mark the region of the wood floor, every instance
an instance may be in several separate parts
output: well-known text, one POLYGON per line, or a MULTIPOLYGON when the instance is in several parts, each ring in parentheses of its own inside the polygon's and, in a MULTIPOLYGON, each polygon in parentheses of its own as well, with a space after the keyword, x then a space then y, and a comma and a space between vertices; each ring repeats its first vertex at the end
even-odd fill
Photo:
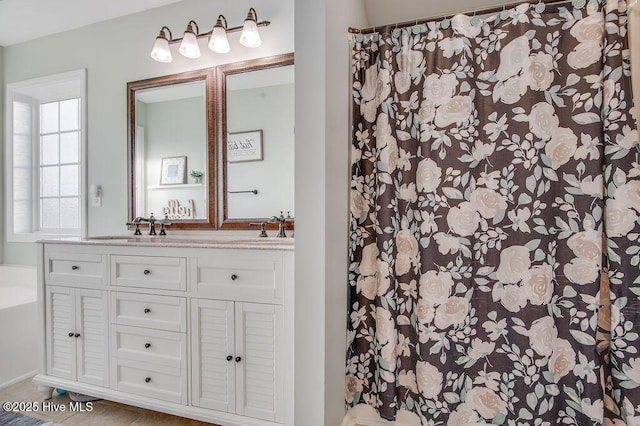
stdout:
MULTIPOLYGON (((27 415, 47 421, 46 426, 65 425, 118 426, 190 426, 211 425, 213 424, 170 415, 105 400, 93 402, 93 410, 89 412, 70 412, 69 409, 71 400, 68 395, 58 395, 54 392, 55 397, 47 401, 57 405, 64 404, 67 411, 63 412, 42 411, 36 412, 23 412, 27 415)), ((27 379, 6 388, 0 390, 0 403, 8 402, 43 402, 41 395, 38 393, 36 385, 32 383, 31 379, 27 379)))

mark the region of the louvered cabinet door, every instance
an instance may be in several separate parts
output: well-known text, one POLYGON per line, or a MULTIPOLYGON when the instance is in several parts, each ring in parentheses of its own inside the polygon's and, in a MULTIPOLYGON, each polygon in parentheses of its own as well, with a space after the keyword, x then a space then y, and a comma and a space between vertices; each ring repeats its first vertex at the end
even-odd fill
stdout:
POLYGON ((235 310, 236 334, 236 355, 242 358, 237 364, 236 377, 237 391, 237 414, 271 421, 284 422, 284 408, 283 404, 284 394, 283 385, 284 381, 283 350, 284 344, 283 340, 284 328, 282 306, 250 303, 236 303, 235 310))
POLYGON ((46 335, 47 357, 47 370, 50 375, 71 380, 76 380, 76 354, 75 321, 75 307, 74 290, 67 287, 47 286, 46 291, 46 335))
POLYGON ((76 328, 80 335, 77 340, 77 381, 108 387, 108 351, 108 315, 107 296, 106 291, 81 289, 76 289, 76 328))
POLYGON ((234 303, 227 301, 192 299, 191 304, 192 358, 192 405, 212 409, 233 413, 236 409, 235 371, 236 367, 234 348, 234 303))

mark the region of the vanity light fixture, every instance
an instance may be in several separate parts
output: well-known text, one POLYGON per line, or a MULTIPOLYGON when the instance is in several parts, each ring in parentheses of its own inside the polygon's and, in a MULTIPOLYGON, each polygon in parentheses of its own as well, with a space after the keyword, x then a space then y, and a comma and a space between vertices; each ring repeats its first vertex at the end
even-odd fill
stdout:
POLYGON ((165 26, 163 26, 155 42, 151 53, 151 57, 156 61, 164 63, 168 63, 172 62, 172 57, 169 46, 169 42, 172 38, 171 32, 169 28, 165 26), (168 39, 166 33, 168 32, 168 39))
POLYGON ((244 22, 243 28, 240 37, 240 43, 245 46, 251 48, 259 47, 261 44, 261 39, 258 31, 257 22, 257 14, 254 8, 250 8, 247 16, 244 22))
POLYGON ((179 52, 184 56, 188 58, 198 58, 200 55, 200 50, 197 39, 210 37, 208 45, 209 49, 217 53, 226 53, 230 51, 230 47, 227 37, 227 33, 242 31, 240 37, 240 42, 243 46, 251 48, 259 47, 261 44, 261 40, 258 30, 259 27, 265 27, 271 24, 269 21, 264 21, 258 22, 257 14, 254 8, 250 8, 243 25, 229 28, 226 19, 223 15, 219 15, 216 23, 211 31, 203 33, 199 33, 198 25, 194 20, 189 21, 183 37, 174 39, 168 27, 163 26, 155 42, 151 53, 151 57, 158 62, 168 63, 172 62, 172 57, 169 44, 180 43, 179 52))
POLYGON ((179 52, 185 57, 194 59, 200 57, 200 51, 197 39, 195 35, 199 33, 199 29, 197 23, 191 19, 188 24, 183 36, 183 38, 179 48, 179 52), (195 32, 193 31, 195 26, 195 32))
POLYGON ((226 19, 223 15, 219 15, 216 23, 213 29, 208 46, 212 51, 219 53, 226 53, 230 51, 230 47, 226 33, 228 25, 226 19))

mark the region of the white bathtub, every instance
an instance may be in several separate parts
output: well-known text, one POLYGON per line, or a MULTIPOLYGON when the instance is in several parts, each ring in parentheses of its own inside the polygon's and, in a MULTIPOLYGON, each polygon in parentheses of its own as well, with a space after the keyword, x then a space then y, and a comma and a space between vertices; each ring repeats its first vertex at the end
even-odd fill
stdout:
POLYGON ((37 300, 37 286, 36 271, 35 267, 0 265, 0 389, 32 376, 36 373, 38 365, 37 334, 38 321, 37 300))

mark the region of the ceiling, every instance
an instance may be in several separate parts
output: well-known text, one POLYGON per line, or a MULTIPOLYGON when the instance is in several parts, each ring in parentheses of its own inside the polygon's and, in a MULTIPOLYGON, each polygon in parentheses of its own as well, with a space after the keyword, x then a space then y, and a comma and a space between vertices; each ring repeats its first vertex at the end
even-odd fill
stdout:
POLYGON ((0 0, 0 46, 8 46, 52 34, 77 28, 99 22, 176 2, 181 0, 0 0))

